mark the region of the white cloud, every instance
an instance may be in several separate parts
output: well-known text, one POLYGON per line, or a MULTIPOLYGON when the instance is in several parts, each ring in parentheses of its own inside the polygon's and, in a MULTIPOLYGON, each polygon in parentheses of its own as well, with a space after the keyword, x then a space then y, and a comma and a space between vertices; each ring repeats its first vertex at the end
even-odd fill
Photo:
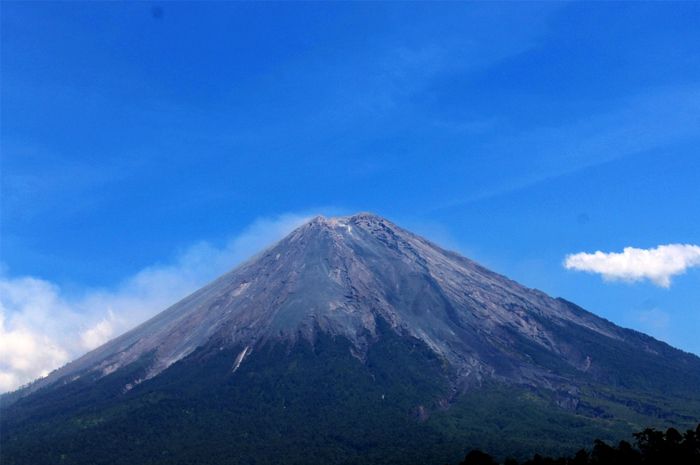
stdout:
POLYGON ((565 259, 564 266, 569 269, 601 274, 605 280, 620 280, 632 282, 648 279, 658 286, 669 288, 673 276, 682 274, 689 268, 700 266, 700 246, 687 244, 669 244, 650 249, 643 249, 627 247, 620 253, 606 253, 599 251, 592 253, 579 253, 568 255, 565 259))
POLYGON ((111 309, 108 309, 108 314, 100 321, 90 328, 84 331, 80 334, 82 347, 88 350, 91 350, 103 344, 115 335, 115 329, 124 325, 123 321, 117 319, 111 309))
POLYGON ((171 264, 147 267, 111 289, 88 289, 78 295, 65 293, 57 284, 34 277, 11 277, 0 271, 0 392, 12 390, 49 372, 142 322, 228 270, 285 235, 308 219, 311 215, 287 214, 275 218, 259 219, 220 248, 202 241, 182 252, 171 264))
POLYGON ((4 313, 0 311, 0 392, 12 389, 27 380, 46 375, 52 368, 66 363, 69 359, 69 355, 67 351, 55 343, 51 338, 44 336, 31 328, 23 325, 21 321, 16 324, 10 323, 6 325, 4 313))

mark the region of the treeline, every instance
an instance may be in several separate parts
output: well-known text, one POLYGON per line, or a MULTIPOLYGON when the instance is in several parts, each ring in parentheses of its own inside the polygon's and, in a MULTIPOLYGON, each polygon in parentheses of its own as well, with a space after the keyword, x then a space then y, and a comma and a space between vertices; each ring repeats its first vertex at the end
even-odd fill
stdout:
MULTIPOLYGON (((634 434, 635 440, 633 445, 626 441, 622 441, 616 446, 611 446, 600 440, 596 440, 591 451, 582 449, 572 457, 553 458, 536 455, 531 459, 521 463, 513 459, 507 459, 502 465, 700 465, 700 423, 695 430, 688 430, 683 434, 671 427, 665 432, 655 430, 650 428, 634 434)), ((499 465, 490 455, 478 450, 470 451, 460 465, 499 465)))

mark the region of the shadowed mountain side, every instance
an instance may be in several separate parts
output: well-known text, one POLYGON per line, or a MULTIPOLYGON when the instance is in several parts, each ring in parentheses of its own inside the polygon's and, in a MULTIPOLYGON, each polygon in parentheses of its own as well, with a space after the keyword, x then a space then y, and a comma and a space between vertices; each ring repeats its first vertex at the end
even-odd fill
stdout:
POLYGON ((275 463, 275 457, 260 451, 266 444, 296 463, 307 463, 310 456, 338 464, 333 457, 345 457, 344 463, 454 463, 472 445, 494 453, 530 455, 535 450, 552 453, 573 451, 598 437, 616 439, 647 426, 690 426, 700 418, 700 359, 637 332, 621 328, 569 302, 527 288, 374 215, 360 214, 348 217, 313 219, 267 250, 179 302, 143 324, 25 388, 2 397, 2 439, 8 463, 54 463, 57 457, 67 462, 118 463, 120 459, 154 463, 224 463, 275 463), (126 447, 129 452, 116 458, 118 447, 126 447), (113 444, 96 451, 101 440, 113 444), (43 446, 28 456, 39 440, 43 446))

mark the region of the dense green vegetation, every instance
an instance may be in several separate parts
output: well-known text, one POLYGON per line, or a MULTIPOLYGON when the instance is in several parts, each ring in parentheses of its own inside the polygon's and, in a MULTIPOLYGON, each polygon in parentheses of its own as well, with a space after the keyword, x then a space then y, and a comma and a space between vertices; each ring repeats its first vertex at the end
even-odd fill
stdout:
MULTIPOLYGON (((679 425, 679 418, 652 417, 638 410, 650 394, 611 389, 603 396, 583 393, 580 405, 590 416, 579 415, 576 409, 562 408, 557 394, 494 383, 470 387, 464 395, 454 398, 447 366, 421 343, 388 331, 368 351, 361 363, 353 354, 348 340, 322 335, 312 344, 300 340, 293 346, 279 343, 258 347, 233 374, 233 364, 242 347, 221 350, 217 344, 206 347, 152 379, 125 390, 126 385, 144 376, 148 358, 100 379, 87 377, 57 388, 45 389, 0 410, 0 460, 3 465, 84 464, 261 464, 367 464, 434 464, 457 463, 470 448, 479 448, 501 460, 511 456, 521 461, 537 453, 549 455, 572 454, 598 437, 607 441, 630 440, 637 424, 646 426, 679 425)), ((672 413, 674 404, 664 407, 672 413)))
MULTIPOLYGON (((520 465, 695 465, 700 464, 700 423, 695 430, 690 429, 683 434, 673 428, 666 429, 666 433, 649 428, 634 434, 636 447, 626 441, 620 441, 617 446, 612 446, 601 440, 596 440, 592 450, 581 449, 574 456, 554 458, 536 455, 531 459, 524 461, 520 465)), ((471 450, 459 465, 498 465, 497 461, 489 455, 479 450, 471 450)), ((510 458, 504 461, 503 465, 519 465, 518 460, 510 458)))
POLYGON ((438 441, 437 433, 430 433, 418 419, 417 405, 427 404, 446 390, 442 363, 419 345, 414 346, 397 336, 372 347, 364 364, 352 356, 347 341, 321 338, 312 345, 300 342, 293 350, 281 344, 264 347, 243 363, 233 376, 232 369, 238 350, 203 350, 196 356, 175 365, 166 373, 122 393, 126 381, 139 377, 138 367, 133 367, 131 373, 114 373, 98 380, 74 383, 21 400, 2 412, 2 464, 134 464, 177 463, 188 464, 249 463, 266 464, 279 463, 281 455, 289 463, 308 463, 310 456, 322 463, 347 463, 425 460, 428 452, 416 446, 424 439, 430 444, 438 441))

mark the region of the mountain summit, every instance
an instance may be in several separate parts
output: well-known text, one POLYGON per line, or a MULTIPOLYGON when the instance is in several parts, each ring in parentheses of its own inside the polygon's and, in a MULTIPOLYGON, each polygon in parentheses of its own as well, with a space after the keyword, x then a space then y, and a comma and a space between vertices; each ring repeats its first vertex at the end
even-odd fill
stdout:
MULTIPOLYGON (((575 447, 584 436, 604 432, 614 438, 647 423, 691 424, 700 413, 700 360, 635 331, 623 329, 571 303, 525 287, 370 213, 341 217, 316 217, 265 251, 132 330, 4 399, 3 439, 13 452, 38 440, 37 431, 61 424, 66 430, 49 435, 46 454, 33 456, 34 463, 49 463, 62 454, 80 461, 87 451, 71 442, 82 433, 102 439, 110 431, 137 427, 125 412, 170 420, 153 439, 166 453, 162 463, 179 463, 170 452, 180 429, 194 428, 184 411, 190 407, 223 428, 235 424, 236 432, 211 432, 193 440, 183 439, 191 448, 203 447, 211 464, 223 460, 219 454, 234 454, 231 463, 276 463, 272 458, 242 445, 232 453, 224 444, 256 433, 256 441, 271 441, 301 464, 310 453, 332 463, 386 462, 421 456, 430 463, 451 457, 470 440, 499 453, 529 452, 526 441, 494 441, 496 430, 488 417, 499 417, 498 409, 514 407, 534 412, 524 426, 548 431, 552 420, 579 425, 574 432, 559 432, 559 448, 575 447), (372 428, 395 428, 422 439, 409 443, 381 435, 371 438, 339 419, 328 424, 328 415, 357 419, 372 428), (443 455, 434 453, 435 444, 443 444, 443 455), (475 440, 474 420, 482 436, 475 440)), ((104 463, 120 463, 119 459, 104 452, 104 463)), ((512 419, 505 417, 495 422, 507 429, 512 419)), ((9 463, 26 463, 11 452, 9 463)), ((138 461, 140 448, 128 459, 138 461)))

